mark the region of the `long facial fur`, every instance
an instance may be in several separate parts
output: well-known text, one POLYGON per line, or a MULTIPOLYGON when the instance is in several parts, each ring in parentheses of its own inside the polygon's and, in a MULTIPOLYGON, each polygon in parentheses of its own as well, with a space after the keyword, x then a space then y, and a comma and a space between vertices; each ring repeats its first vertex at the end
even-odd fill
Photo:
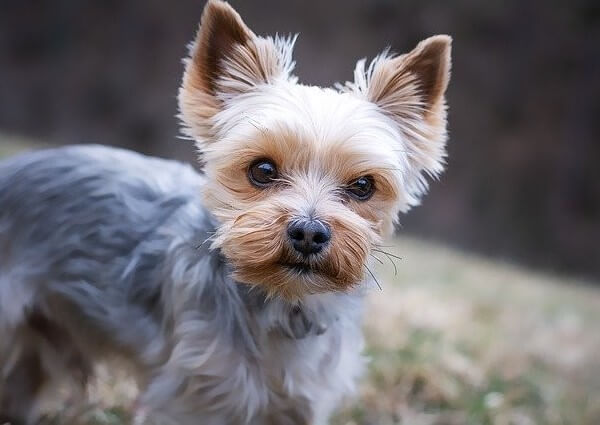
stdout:
POLYGON ((224 2, 211 0, 206 7, 196 40, 192 43, 179 96, 180 116, 184 124, 184 133, 196 140, 209 182, 204 192, 205 202, 221 223, 213 242, 213 247, 220 248, 234 267, 235 278, 243 282, 261 286, 269 293, 292 299, 306 294, 347 289, 363 281, 371 249, 391 233, 400 213, 417 204, 428 186, 424 175, 436 175, 443 169, 446 135, 444 93, 449 79, 450 61, 450 37, 436 36, 424 41, 408 55, 397 56, 384 52, 365 69, 364 59, 357 64, 354 80, 334 90, 301 85, 293 74, 292 48, 296 38, 257 37, 243 22, 237 13, 224 2), (308 263, 313 266, 313 273, 301 274, 280 265, 300 260, 289 246, 285 229, 291 221, 307 217, 317 218, 331 226, 333 236, 329 248, 308 263), (278 166, 280 180, 269 189, 256 189, 247 179, 248 165, 260 158, 268 158, 278 166), (369 201, 358 202, 345 196, 344 187, 353 179, 365 175, 374 177, 376 193, 369 201))

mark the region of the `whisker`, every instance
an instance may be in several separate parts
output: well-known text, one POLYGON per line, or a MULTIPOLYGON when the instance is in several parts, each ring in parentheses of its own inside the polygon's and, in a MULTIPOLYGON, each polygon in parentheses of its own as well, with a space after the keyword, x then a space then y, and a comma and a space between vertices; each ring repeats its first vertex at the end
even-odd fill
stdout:
POLYGON ((369 253, 369 255, 376 259, 379 263, 383 265, 385 263, 382 260, 371 253, 369 253))
POLYGON ((383 254, 389 259, 392 264, 394 268, 394 276, 397 276, 397 267, 395 261, 386 253, 383 254))
POLYGON ((371 271, 367 265, 365 265, 366 268, 376 283, 379 289, 382 291, 382 288, 379 282, 376 278, 372 271, 371 271))
POLYGON ((373 248, 373 251, 381 253, 395 258, 399 260, 403 260, 403 258, 391 253, 387 252, 386 251, 373 248))
MULTIPOLYGON (((396 267, 396 263, 393 259, 387 252, 375 249, 376 248, 372 248, 373 251, 379 252, 386 256, 387 259, 390 260, 390 264, 391 262, 393 267, 394 265, 394 276, 398 276, 398 267, 396 267)), ((368 253, 371 255, 374 255, 370 253, 368 253)))
POLYGON ((377 249, 382 246, 380 245, 374 245, 376 246, 371 249, 374 251, 382 254, 386 256, 386 257, 392 264, 394 268, 394 276, 397 276, 398 272, 397 266, 394 260, 394 258, 399 259, 397 260, 402 260, 402 258, 398 256, 388 252, 382 249, 377 249))

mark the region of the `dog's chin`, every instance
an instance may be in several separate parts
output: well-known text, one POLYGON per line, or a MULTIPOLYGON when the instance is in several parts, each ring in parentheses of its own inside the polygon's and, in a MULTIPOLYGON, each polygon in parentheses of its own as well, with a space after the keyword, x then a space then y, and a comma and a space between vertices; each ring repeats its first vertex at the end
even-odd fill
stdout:
POLYGON ((300 276, 308 276, 316 274, 316 276, 323 273, 317 268, 307 263, 303 262, 280 262, 279 267, 292 273, 296 273, 300 276))
POLYGON ((348 274, 334 274, 326 268, 313 265, 303 262, 279 262, 259 267, 245 267, 238 264, 234 269, 233 277, 240 282, 261 288, 270 296, 276 296, 291 301, 296 301, 313 294, 332 292, 343 292, 360 283, 360 279, 352 279, 348 274))

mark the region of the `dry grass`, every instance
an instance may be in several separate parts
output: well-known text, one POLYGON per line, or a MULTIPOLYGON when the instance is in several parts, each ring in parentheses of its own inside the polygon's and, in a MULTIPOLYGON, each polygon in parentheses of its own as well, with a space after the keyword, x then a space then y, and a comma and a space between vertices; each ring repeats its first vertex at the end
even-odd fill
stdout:
MULTIPOLYGON (((371 363, 357 399, 350 402, 332 422, 336 425, 464 425, 596 425, 600 423, 600 333, 597 325, 600 321, 600 290, 577 281, 540 274, 470 256, 432 244, 404 238, 394 241, 390 251, 404 259, 397 261, 397 277, 389 264, 378 267, 379 280, 383 283, 383 291, 373 291, 364 320, 371 363)), ((127 378, 102 373, 98 383, 90 388, 90 401, 92 406, 84 416, 86 425, 121 425, 129 423, 128 408, 136 390, 127 378)), ((21 143, 5 143, 0 139, 0 156, 20 150, 21 143)), ((64 409, 58 423, 65 423, 70 410, 64 409)))
POLYGON ((371 361, 369 375, 362 386, 360 401, 351 405, 336 419, 335 424, 408 424, 412 425, 455 424, 525 425, 534 424, 594 425, 600 423, 600 337, 596 325, 600 317, 600 291, 582 283, 534 273, 465 255, 437 246, 409 239, 396 241, 394 252, 402 256, 396 277, 388 268, 379 271, 386 282, 383 292, 372 294, 366 320, 366 331, 371 361))

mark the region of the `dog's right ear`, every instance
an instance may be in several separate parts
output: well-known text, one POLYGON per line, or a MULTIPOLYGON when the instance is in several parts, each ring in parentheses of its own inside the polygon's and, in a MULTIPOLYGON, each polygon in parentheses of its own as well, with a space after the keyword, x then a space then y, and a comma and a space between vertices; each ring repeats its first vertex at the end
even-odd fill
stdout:
POLYGON ((358 62, 355 71, 355 81, 346 85, 342 90, 351 92, 372 103, 395 124, 401 135, 402 148, 398 150, 401 156, 406 156, 409 167, 402 172, 409 196, 409 204, 416 205, 427 188, 426 175, 436 176, 443 170, 446 153, 447 130, 445 93, 450 79, 451 59, 451 37, 444 35, 437 35, 422 41, 409 53, 399 56, 392 55, 387 50, 373 60, 366 69, 364 59, 358 62))
POLYGON ((295 38, 284 38, 258 37, 246 26, 236 11, 228 3, 218 0, 209 0, 204 9, 199 30, 195 40, 190 47, 190 57, 185 60, 185 71, 178 97, 180 113, 179 117, 184 125, 183 132, 188 136, 196 140, 200 149, 214 138, 215 134, 214 116, 238 95, 255 90, 266 84, 273 84, 279 79, 289 79, 294 66, 291 55, 295 38))

